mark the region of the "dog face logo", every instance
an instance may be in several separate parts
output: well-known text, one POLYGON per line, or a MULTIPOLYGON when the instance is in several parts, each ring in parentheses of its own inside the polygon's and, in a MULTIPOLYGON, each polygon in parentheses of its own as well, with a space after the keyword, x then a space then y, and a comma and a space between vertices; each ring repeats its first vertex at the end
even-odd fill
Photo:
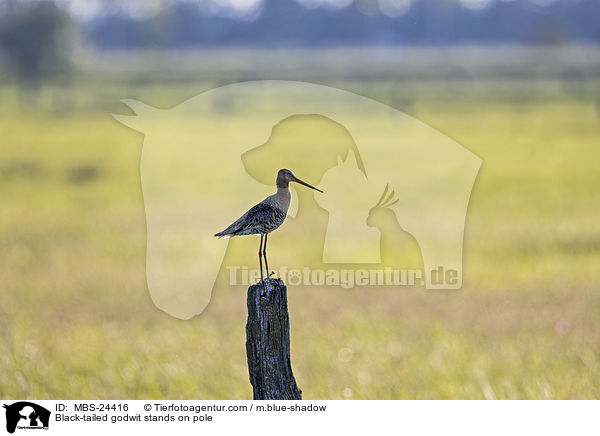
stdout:
POLYGON ((10 433, 14 433, 16 429, 48 429, 49 425, 50 414, 51 412, 43 407, 31 402, 23 401, 21 402, 17 402, 10 405, 4 405, 6 417, 6 430, 10 433))
POLYGON ((313 190, 293 189, 289 221, 270 238, 272 268, 362 268, 366 266, 423 269, 423 285, 428 289, 459 289, 462 285, 462 254, 464 226, 470 194, 482 161, 459 144, 429 126, 384 104, 343 90, 303 82, 257 81, 234 84, 207 91, 168 110, 159 110, 137 101, 123 101, 135 112, 134 116, 115 115, 116 119, 145 135, 140 164, 147 228, 146 278, 155 305, 175 317, 186 319, 203 312, 214 288, 228 287, 229 265, 257 268, 255 242, 252 237, 218 240, 212 236, 253 205, 273 192, 278 168, 287 168, 325 192, 315 197, 313 190), (453 272, 453 280, 441 281, 432 279, 440 269, 453 272))

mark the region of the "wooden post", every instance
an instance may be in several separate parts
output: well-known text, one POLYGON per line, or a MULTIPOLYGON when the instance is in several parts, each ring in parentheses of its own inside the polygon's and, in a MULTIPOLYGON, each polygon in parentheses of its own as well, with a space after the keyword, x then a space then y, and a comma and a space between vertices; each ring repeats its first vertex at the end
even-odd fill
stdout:
POLYGON ((290 352, 289 317, 287 302, 287 289, 282 279, 267 279, 249 287, 247 297, 248 317, 246 327, 246 347, 250 381, 253 387, 253 399, 258 400, 302 400, 302 393, 296 383, 291 367, 290 352))

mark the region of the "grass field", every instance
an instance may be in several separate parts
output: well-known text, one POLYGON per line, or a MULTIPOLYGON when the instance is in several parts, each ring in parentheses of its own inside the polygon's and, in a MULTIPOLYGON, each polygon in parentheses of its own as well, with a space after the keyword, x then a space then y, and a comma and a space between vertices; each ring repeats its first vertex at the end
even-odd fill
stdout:
MULTIPOLYGON (((469 75, 449 78, 388 77, 356 78, 321 77, 317 79, 391 104, 439 130, 477 154, 484 162, 472 194, 465 236, 464 285, 460 291, 427 291, 420 289, 396 289, 294 287, 289 290, 293 369, 305 399, 480 399, 600 399, 600 179, 597 174, 600 157, 600 103, 592 97, 600 90, 600 69, 581 75, 538 75, 529 71, 520 76, 469 75)), ((83 76, 70 83, 46 84, 35 102, 21 102, 11 81, 0 85, 0 369, 0 398, 96 398, 251 399, 245 356, 245 289, 240 287, 216 291, 208 307, 200 316, 183 322, 158 310, 149 298, 145 276, 146 227, 139 171, 142 136, 118 124, 109 114, 127 111, 118 101, 122 98, 138 98, 159 107, 169 107, 217 84, 216 80, 123 79, 117 75, 107 80, 83 76)))

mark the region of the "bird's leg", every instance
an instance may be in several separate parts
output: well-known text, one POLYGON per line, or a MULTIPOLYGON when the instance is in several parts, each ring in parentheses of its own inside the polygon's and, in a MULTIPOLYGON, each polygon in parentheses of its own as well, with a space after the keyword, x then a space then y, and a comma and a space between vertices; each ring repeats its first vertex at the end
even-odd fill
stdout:
POLYGON ((265 262, 267 277, 268 278, 270 278, 271 275, 275 273, 273 272, 269 273, 267 258, 266 251, 268 234, 265 234, 263 249, 263 255, 265 262))
POLYGON ((260 272, 261 276, 261 281, 265 280, 264 279, 262 265, 262 259, 263 241, 264 236, 265 235, 261 234, 261 239, 258 253, 259 257, 260 272))

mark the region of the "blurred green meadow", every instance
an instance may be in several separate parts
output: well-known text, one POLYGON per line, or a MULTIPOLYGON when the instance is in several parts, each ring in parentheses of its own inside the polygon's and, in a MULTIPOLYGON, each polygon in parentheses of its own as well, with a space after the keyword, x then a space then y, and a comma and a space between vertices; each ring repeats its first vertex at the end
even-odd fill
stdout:
MULTIPOLYGON (((600 399, 600 176, 600 61, 595 46, 568 51, 466 49, 450 53, 414 49, 404 63, 405 53, 384 53, 392 62, 369 68, 348 50, 312 53, 209 53, 178 68, 147 53, 132 61, 98 63, 72 77, 44 82, 37 92, 24 90, 7 78, 0 85, 0 397, 19 399, 251 399, 245 352, 246 295, 244 287, 219 288, 202 314, 188 321, 176 320, 153 306, 145 277, 146 228, 139 167, 143 136, 119 124, 110 113, 131 113, 118 100, 131 97, 165 109, 218 85, 259 78, 281 78, 310 81, 342 88, 384 102, 432 126, 484 159, 471 197, 464 240, 464 285, 460 291, 428 291, 421 289, 289 287, 293 370, 306 399, 600 399), (254 70, 243 60, 251 57, 259 68, 254 70)), ((254 203, 236 192, 230 195, 243 206, 254 203)), ((240 242, 255 251, 257 240, 251 236, 240 242)), ((269 261, 277 264, 275 232, 269 261)))

